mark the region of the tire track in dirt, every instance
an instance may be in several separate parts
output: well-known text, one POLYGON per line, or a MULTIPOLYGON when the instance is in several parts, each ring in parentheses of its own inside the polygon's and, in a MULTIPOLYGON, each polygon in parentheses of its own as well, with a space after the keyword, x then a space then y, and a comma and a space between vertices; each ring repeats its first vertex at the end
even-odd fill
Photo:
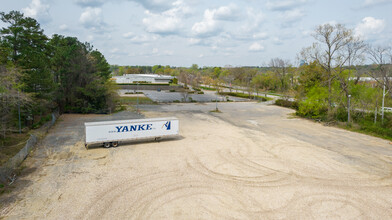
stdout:
POLYGON ((220 216, 225 212, 225 218, 232 218, 236 216, 239 218, 252 218, 246 210, 249 207, 258 207, 261 205, 251 197, 232 188, 236 186, 227 185, 225 181, 219 182, 209 180, 202 176, 196 175, 186 176, 181 182, 177 181, 182 177, 174 172, 170 173, 158 173, 127 180, 120 183, 102 192, 80 213, 78 218, 83 219, 90 219, 103 218, 108 219, 114 216, 121 219, 154 219, 154 213, 160 214, 159 210, 164 209, 167 211, 171 203, 193 203, 198 200, 200 202, 195 205, 202 210, 208 211, 211 216, 220 216), (218 203, 221 209, 215 210, 208 209, 208 202, 212 202, 215 206, 218 203), (126 204, 122 201, 128 201, 126 204), (226 210, 223 213, 222 209, 226 210))

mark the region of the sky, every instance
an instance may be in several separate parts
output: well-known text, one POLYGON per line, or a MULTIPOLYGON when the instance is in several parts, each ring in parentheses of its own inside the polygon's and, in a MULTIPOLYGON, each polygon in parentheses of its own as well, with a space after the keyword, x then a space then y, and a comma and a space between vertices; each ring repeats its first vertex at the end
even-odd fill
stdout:
MULTIPOLYGON (((193 63, 202 66, 266 66, 272 58, 280 58, 290 60, 294 65, 299 62, 296 58, 302 48, 310 46, 315 42, 312 33, 316 26, 328 23, 333 24, 340 23, 353 30, 356 36, 361 36, 368 44, 384 46, 392 46, 392 0, 252 0, 234 0, 230 1, 210 0, 0 0, 0 11, 7 12, 14 10, 21 11, 25 15, 36 19, 49 37, 55 34, 76 37, 83 42, 89 42, 104 55, 110 64, 125 65, 164 65, 190 67, 193 63)), ((0 21, 0 28, 6 25, 0 21)))

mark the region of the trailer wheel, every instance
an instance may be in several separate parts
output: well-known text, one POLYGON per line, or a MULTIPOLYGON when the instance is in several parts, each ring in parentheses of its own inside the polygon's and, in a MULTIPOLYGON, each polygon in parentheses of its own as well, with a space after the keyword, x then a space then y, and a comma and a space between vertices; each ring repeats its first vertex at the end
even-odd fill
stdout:
POLYGON ((116 141, 117 142, 112 142, 112 146, 114 147, 118 147, 118 142, 116 141))
POLYGON ((110 142, 106 142, 102 145, 106 148, 110 148, 111 147, 111 143, 110 142))

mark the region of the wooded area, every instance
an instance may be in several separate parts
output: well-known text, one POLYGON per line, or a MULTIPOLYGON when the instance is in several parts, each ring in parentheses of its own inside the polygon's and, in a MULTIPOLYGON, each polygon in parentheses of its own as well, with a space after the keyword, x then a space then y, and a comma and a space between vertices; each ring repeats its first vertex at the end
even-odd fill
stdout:
POLYGON ((0 30, 0 122, 1 138, 5 138, 8 132, 14 132, 30 128, 35 128, 47 120, 45 116, 54 111, 80 113, 100 113, 109 112, 114 106, 113 97, 117 94, 110 82, 110 67, 104 56, 89 43, 82 43, 75 37, 68 37, 55 34, 51 37, 46 36, 38 23, 35 19, 28 17, 17 11, 12 11, 8 13, 0 12, 0 19, 7 25, 0 30))

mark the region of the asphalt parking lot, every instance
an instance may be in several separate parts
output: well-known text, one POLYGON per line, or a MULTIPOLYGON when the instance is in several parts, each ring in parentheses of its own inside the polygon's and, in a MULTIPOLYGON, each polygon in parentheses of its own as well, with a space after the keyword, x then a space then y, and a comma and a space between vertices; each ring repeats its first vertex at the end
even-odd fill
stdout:
MULTIPOLYGON (((179 92, 172 92, 161 90, 163 91, 147 90, 138 90, 138 92, 143 92, 147 97, 156 102, 161 103, 183 102, 184 102, 185 97, 183 93, 179 92)), ((204 94, 189 94, 187 97, 189 103, 190 99, 199 102, 214 102, 217 100, 221 102, 223 101, 227 101, 227 98, 228 99, 235 102, 241 102, 248 101, 250 100, 246 99, 235 97, 216 96, 216 93, 213 91, 204 91, 204 94)), ((120 90, 118 93, 123 94, 129 90, 120 90)))

